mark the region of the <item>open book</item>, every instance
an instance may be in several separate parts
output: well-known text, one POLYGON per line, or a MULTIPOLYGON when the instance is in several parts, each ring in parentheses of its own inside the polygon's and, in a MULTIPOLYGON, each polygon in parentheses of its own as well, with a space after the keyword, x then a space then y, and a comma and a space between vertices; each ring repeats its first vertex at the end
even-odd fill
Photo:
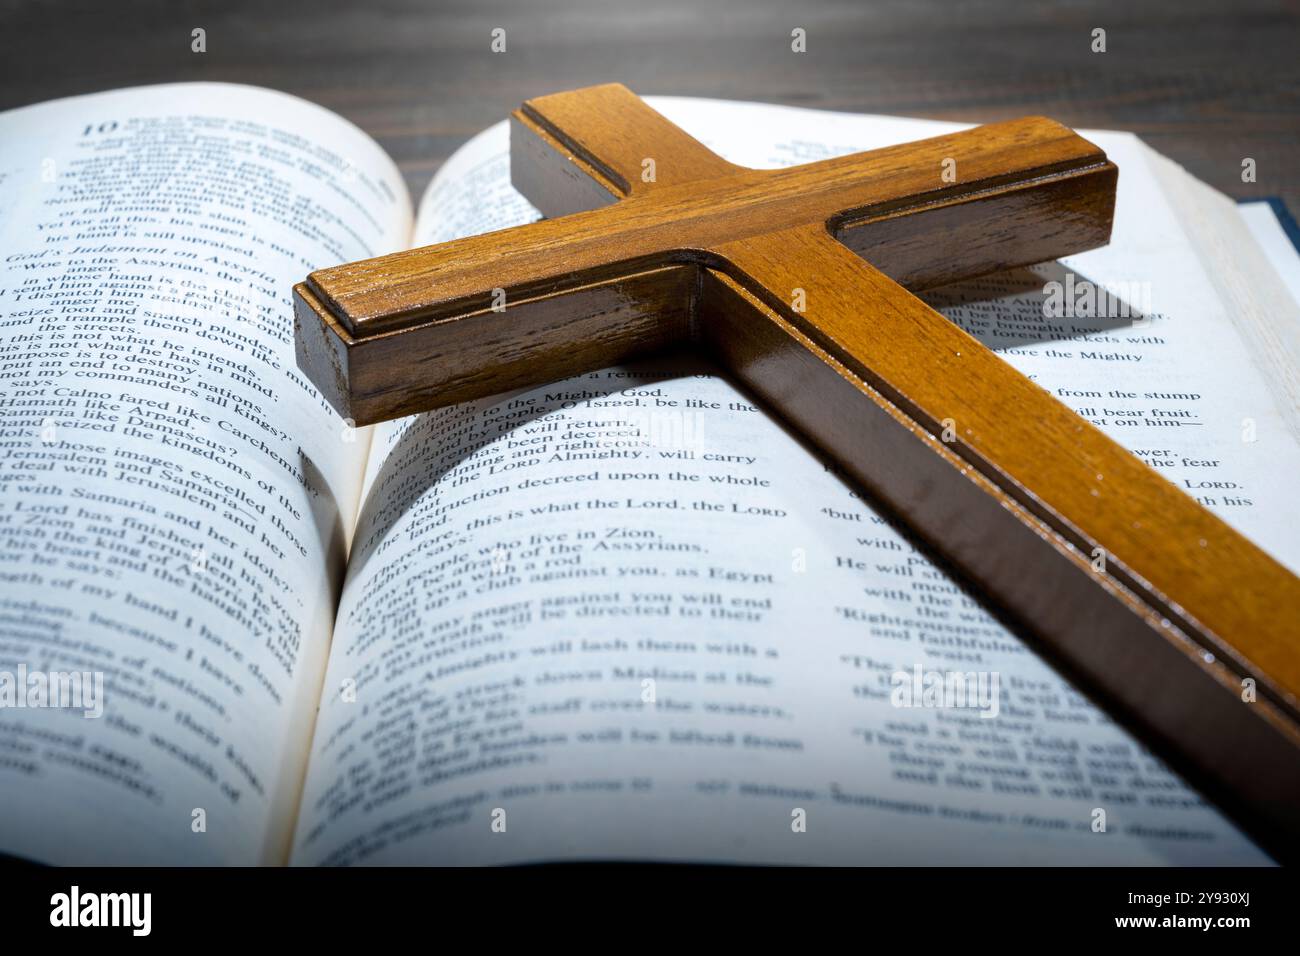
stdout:
MULTIPOLYGON (((370 138, 330 112, 283 94, 237 86, 195 83, 73 98, 0 114, 0 784, 0 853, 56 863, 316 864, 477 863, 602 859, 820 863, 1267 863, 1250 839, 1038 657, 764 411, 701 359, 671 356, 358 431, 339 419, 295 369, 289 287, 315 268, 527 221, 537 213, 510 188, 505 124, 479 134, 443 165, 414 214, 398 169, 370 138), (972 675, 970 700, 933 700, 924 691, 933 673, 972 675)), ((930 302, 1294 569, 1300 568, 1298 329, 1294 258, 1262 249, 1238 208, 1126 134, 1092 133, 1121 169, 1113 243, 1093 253, 932 293, 930 302), (1108 307, 1085 307, 1087 287, 1108 307)), ((696 100, 649 98, 652 105, 731 160, 756 167, 792 163, 949 132, 951 124, 696 100)))

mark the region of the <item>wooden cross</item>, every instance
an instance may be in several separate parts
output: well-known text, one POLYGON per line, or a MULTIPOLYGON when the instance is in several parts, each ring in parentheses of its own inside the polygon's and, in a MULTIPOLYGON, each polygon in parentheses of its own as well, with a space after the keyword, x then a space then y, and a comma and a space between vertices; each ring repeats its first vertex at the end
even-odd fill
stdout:
POLYGON ((738 167, 717 156, 617 84, 530 99, 511 118, 513 184, 549 218, 536 223, 314 272, 294 290, 299 365, 343 416, 364 424, 571 376, 683 344, 703 349, 941 555, 1056 663, 1137 728, 1276 854, 1294 857, 1300 837, 1300 580, 911 292, 1095 247, 1109 240, 1117 171, 1100 149, 1052 120, 1025 119, 787 169, 761 171, 738 167))

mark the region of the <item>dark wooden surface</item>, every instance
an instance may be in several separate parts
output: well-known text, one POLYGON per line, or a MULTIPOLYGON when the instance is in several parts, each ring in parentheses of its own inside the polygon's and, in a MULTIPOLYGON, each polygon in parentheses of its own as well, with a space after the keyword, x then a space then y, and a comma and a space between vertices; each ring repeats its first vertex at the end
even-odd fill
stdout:
POLYGON ((986 0, 453 0, 136 2, 0 0, 0 108, 129 85, 199 79, 245 82, 281 89, 324 104, 365 128, 398 160, 416 196, 445 157, 470 134, 502 118, 530 96, 620 80, 638 92, 707 96, 983 122, 1040 112, 1073 126, 1130 129, 1213 185, 1236 197, 1279 195, 1300 212, 1300 4, 1281 0, 1105 0, 1101 2, 986 0), (489 53, 489 31, 498 25, 507 28, 508 52, 489 53), (789 32, 798 25, 808 31, 808 53, 791 54, 789 32), (208 53, 190 53, 190 29, 207 30, 208 53), (1107 29, 1108 53, 1090 52, 1092 28, 1107 29), (1240 182, 1242 158, 1258 161, 1258 183, 1240 182))

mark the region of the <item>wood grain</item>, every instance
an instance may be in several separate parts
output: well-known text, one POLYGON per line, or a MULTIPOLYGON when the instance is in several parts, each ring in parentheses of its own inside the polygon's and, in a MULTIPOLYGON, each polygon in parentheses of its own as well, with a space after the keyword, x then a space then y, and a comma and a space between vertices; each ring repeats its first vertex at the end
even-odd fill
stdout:
POLYGON ((1300 619, 1284 610, 1300 606, 1300 581, 1217 518, 910 293, 907 289, 1057 257, 1107 241, 1117 170, 1094 145, 1050 120, 1028 119, 784 170, 754 171, 723 163, 616 84, 531 100, 513 115, 517 185, 558 219, 320 271, 295 289, 300 365, 342 413, 362 423, 560 377, 680 343, 706 348, 1008 613, 1046 650, 1195 770, 1247 828, 1280 856, 1293 856, 1300 838, 1300 619), (665 176, 646 183, 640 175, 647 154, 665 176), (939 175, 949 158, 956 160, 956 183, 939 175), (1257 700, 1242 701, 1245 679, 1256 682, 1257 700), (492 310, 494 290, 505 292, 505 313, 492 310))

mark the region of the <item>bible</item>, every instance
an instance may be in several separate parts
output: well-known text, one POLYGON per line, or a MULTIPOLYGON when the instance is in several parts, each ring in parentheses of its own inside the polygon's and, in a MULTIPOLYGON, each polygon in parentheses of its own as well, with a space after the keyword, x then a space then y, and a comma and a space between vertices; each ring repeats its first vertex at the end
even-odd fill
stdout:
MULTIPOLYGON (((362 429, 341 421, 295 366, 289 286, 312 269, 524 223, 539 216, 511 187, 505 123, 478 134, 446 162, 414 208, 398 169, 372 140, 333 113, 283 94, 236 85, 186 84, 93 94, 2 114, 4 274, 0 281, 0 532, 0 853, 54 863, 315 864, 507 863, 596 859, 771 863, 1268 863, 1247 819, 1233 818, 1090 699, 742 390, 701 359, 671 354, 362 429)), ((1122 169, 1110 247, 925 293, 927 301, 1289 566, 1300 567, 1300 511, 1288 484, 1299 467, 1297 263, 1272 216, 1244 212, 1127 133, 1087 133, 1122 169)), ((647 97, 652 106, 735 164, 771 168, 955 131, 955 124, 715 101, 647 97)))

